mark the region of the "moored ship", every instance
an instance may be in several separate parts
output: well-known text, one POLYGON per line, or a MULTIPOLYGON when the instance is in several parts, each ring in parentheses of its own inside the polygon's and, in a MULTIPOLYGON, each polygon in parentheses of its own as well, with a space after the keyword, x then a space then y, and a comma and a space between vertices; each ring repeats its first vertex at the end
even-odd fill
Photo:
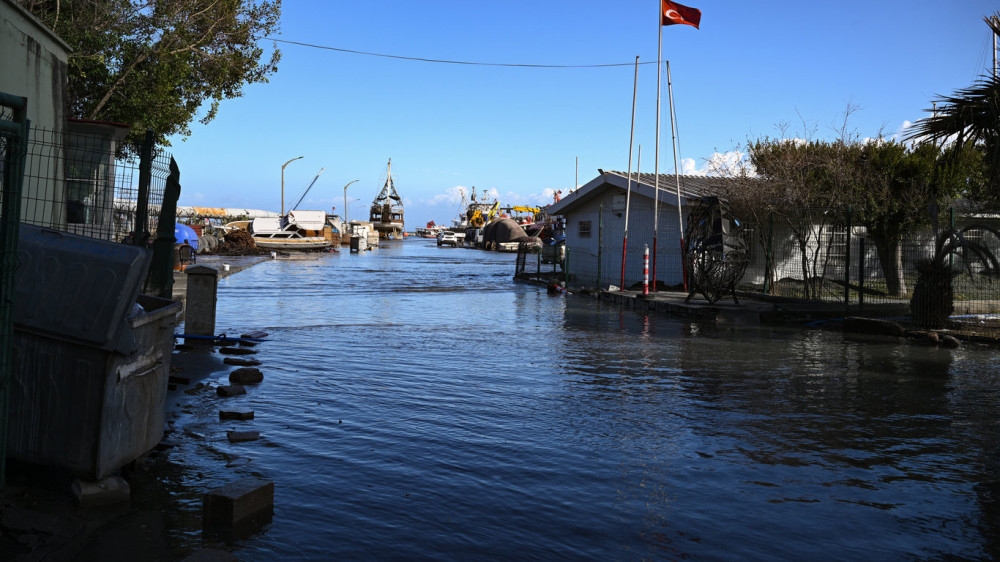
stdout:
POLYGON ((402 200, 395 188, 391 174, 391 159, 389 159, 386 181, 382 189, 371 205, 369 221, 381 239, 402 239, 404 225, 402 200))

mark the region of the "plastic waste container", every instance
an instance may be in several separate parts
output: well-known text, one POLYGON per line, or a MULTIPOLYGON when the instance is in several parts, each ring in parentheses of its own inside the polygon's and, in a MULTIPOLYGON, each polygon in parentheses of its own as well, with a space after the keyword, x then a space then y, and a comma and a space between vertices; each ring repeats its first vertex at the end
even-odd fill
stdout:
POLYGON ((163 436, 166 392, 175 326, 181 303, 139 294, 152 256, 148 249, 62 233, 29 225, 21 225, 14 316, 13 366, 7 451, 9 459, 65 468, 83 477, 102 479, 153 448, 163 436))

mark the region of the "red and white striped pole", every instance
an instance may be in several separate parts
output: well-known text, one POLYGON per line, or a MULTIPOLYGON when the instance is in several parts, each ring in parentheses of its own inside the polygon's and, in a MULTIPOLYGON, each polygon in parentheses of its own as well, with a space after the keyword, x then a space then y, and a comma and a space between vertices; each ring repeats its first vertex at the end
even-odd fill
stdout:
POLYGON ((643 295, 646 296, 649 294, 649 249, 648 245, 644 245, 643 264, 643 295))

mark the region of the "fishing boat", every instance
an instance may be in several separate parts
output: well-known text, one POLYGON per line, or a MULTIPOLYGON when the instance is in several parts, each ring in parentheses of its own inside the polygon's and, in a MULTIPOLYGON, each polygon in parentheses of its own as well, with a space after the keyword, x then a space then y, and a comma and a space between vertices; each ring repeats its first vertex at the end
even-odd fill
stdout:
POLYGON ((404 225, 402 200, 395 188, 391 174, 391 159, 389 159, 387 170, 387 176, 384 186, 371 205, 370 216, 370 222, 381 239, 401 239, 404 225))
POLYGON ((416 235, 423 238, 436 238, 439 233, 445 228, 440 225, 436 225, 433 220, 427 223, 425 227, 418 227, 414 230, 416 235))
POLYGON ((339 233, 336 237, 329 215, 325 211, 309 210, 296 210, 326 168, 321 168, 310 184, 306 188, 296 203, 287 214, 276 216, 266 216, 254 218, 245 228, 252 236, 255 244, 261 248, 273 250, 294 251, 327 249, 339 242, 339 233))
POLYGON ((250 222, 248 229, 257 247, 274 250, 313 250, 324 249, 334 245, 333 229, 328 222, 327 213, 323 211, 314 211, 292 210, 287 215, 279 217, 263 217, 257 218, 250 222))

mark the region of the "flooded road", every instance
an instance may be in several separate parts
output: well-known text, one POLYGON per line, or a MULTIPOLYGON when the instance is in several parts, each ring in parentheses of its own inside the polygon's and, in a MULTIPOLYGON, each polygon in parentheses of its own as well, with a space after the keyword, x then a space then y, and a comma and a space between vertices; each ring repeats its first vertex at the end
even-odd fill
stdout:
POLYGON ((306 261, 275 259, 220 281, 217 326, 219 332, 267 331, 271 340, 258 346, 265 381, 237 398, 217 398, 214 391, 232 369, 221 365, 203 381, 209 388, 171 393, 169 448, 169 543, 192 550, 207 545, 232 551, 245 560, 336 559, 941 559, 989 559, 999 553, 1000 489, 997 349, 970 345, 955 350, 845 341, 840 333, 756 327, 721 327, 624 311, 585 297, 551 296, 542 288, 512 282, 515 255, 436 247, 433 241, 411 239, 359 255, 345 251, 306 261), (275 482, 275 512, 270 524, 251 536, 227 543, 200 536, 200 498, 207 490, 244 476, 264 477, 275 482), (218 421, 219 408, 255 410, 253 422, 218 421), (230 444, 226 430, 260 430, 260 441, 230 444))

